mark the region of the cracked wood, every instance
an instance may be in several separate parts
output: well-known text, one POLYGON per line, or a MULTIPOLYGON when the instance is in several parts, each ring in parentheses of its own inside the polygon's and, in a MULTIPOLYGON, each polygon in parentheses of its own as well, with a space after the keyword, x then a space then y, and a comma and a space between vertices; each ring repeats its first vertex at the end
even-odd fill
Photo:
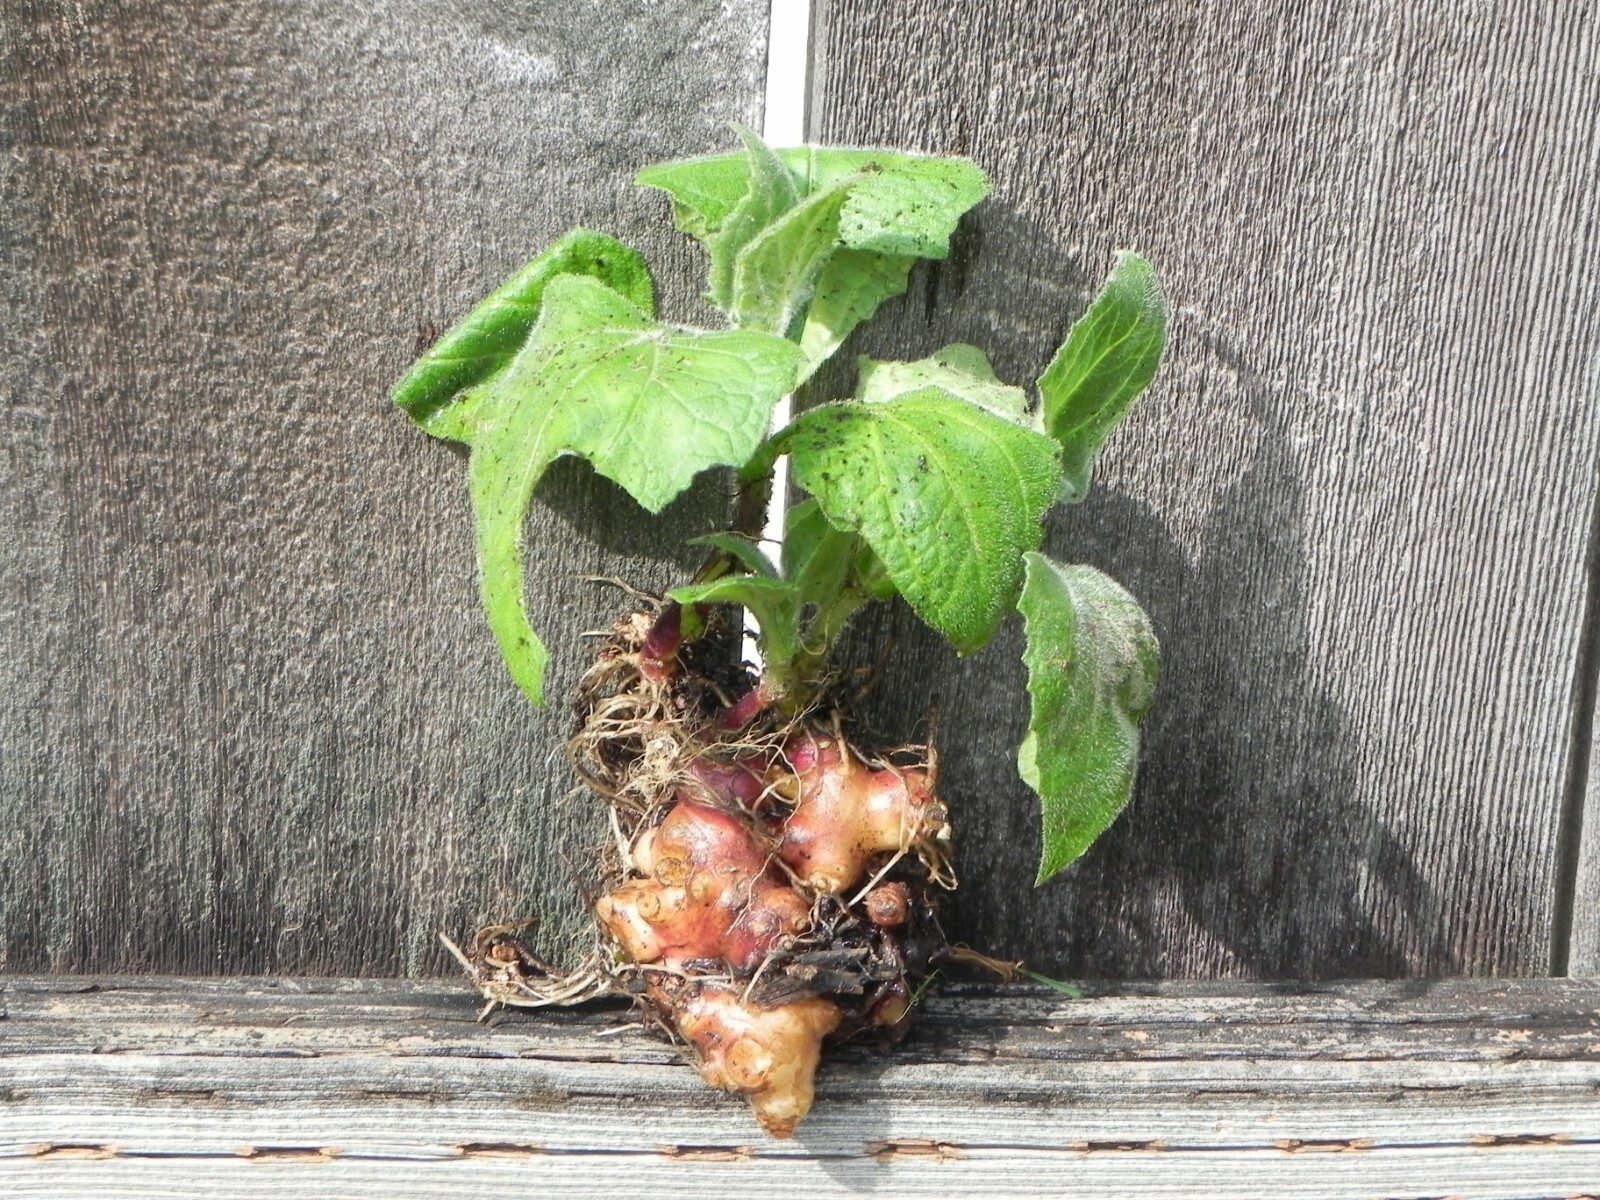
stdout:
POLYGON ((1526 1198, 1582 1195, 1600 1174, 1600 985, 1563 981, 1345 984, 1319 988, 1200 984, 1097 989, 1077 1003, 1040 990, 961 989, 932 1001, 913 1039, 891 1054, 850 1046, 824 1064, 817 1108, 794 1143, 764 1139, 741 1101, 703 1087, 674 1048, 627 1026, 627 1009, 607 1008, 474 1022, 475 998, 461 987, 381 981, 192 981, 128 978, 7 980, 0 1039, 0 1190, 39 1199, 163 1186, 167 1194, 278 1197, 311 1184, 354 1196, 464 1196, 508 1185, 631 1187, 659 1181, 799 1197, 850 1195, 864 1189, 998 1197, 1057 1196, 1067 1181, 1083 1193, 1335 1199, 1346 1196, 1526 1198))

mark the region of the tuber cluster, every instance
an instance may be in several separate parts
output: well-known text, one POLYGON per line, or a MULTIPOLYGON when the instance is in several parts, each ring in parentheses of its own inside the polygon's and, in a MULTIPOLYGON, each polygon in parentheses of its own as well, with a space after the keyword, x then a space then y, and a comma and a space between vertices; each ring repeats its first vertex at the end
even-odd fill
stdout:
POLYGON ((847 743, 838 714, 780 720, 757 713, 749 726, 730 730, 726 714, 751 708, 717 704, 715 682, 698 677, 670 645, 663 654, 661 627, 675 628, 679 616, 670 605, 659 619, 624 621, 612 648, 586 682, 574 755, 584 777, 635 818, 611 886, 595 901, 595 913, 637 995, 690 1046, 707 1083, 747 1096, 762 1127, 775 1136, 789 1137, 809 1109, 823 1040, 875 1030, 893 1037, 905 1031, 916 979, 942 947, 928 884, 949 881, 944 853, 950 834, 946 811, 934 795, 931 765, 919 749, 870 760, 847 743), (635 724, 620 756, 617 721, 635 724), (645 628, 637 650, 629 644, 645 628))
MULTIPOLYGON (((687 1045, 707 1083, 747 1097, 763 1129, 788 1138, 810 1108, 823 1041, 873 1033, 895 1040, 906 1031, 919 984, 948 951, 935 914, 934 887, 954 885, 945 856, 951 835, 946 810, 935 796, 932 752, 920 746, 871 757, 849 744, 841 715, 820 706, 797 718, 724 701, 740 677, 705 678, 694 669, 695 650, 662 633, 678 617, 669 604, 664 614, 636 613, 621 622, 580 688, 579 725, 570 750, 581 778, 613 806, 619 842, 593 906, 606 945, 595 970, 614 989, 631 995, 687 1045), (740 728, 728 728, 727 713, 759 710, 740 728)), ((551 977, 501 929, 478 949, 476 971, 488 994, 544 994, 551 977)))

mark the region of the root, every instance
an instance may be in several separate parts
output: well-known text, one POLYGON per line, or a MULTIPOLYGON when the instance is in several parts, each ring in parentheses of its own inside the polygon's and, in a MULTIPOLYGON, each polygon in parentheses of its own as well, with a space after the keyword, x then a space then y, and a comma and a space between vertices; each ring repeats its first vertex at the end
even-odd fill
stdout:
POLYGON ((531 921, 481 929, 466 951, 443 939, 486 1000, 486 1008, 566 1006, 608 996, 631 996, 653 1022, 684 1040, 707 1082, 748 1097, 759 1121, 772 1135, 787 1138, 812 1104, 812 1076, 824 1041, 872 1033, 891 1040, 904 1035, 927 979, 952 954, 937 921, 936 893, 954 887, 948 813, 935 793, 937 755, 929 744, 872 753, 851 745, 837 693, 826 694, 812 711, 784 715, 763 701, 759 682, 696 642, 681 642, 677 607, 643 596, 643 606, 616 623, 577 688, 576 725, 566 756, 582 783, 608 803, 611 831, 602 880, 591 901, 603 940, 576 970, 561 972, 529 949, 531 921))
POLYGON ((564 972, 538 959, 517 935, 536 926, 536 921, 530 920, 479 928, 465 952, 442 931, 439 938, 487 1001, 478 1018, 483 1020, 498 1007, 569 1007, 620 993, 597 950, 574 971, 564 972))
POLYGON ((949 949, 948 961, 955 965, 967 966, 982 970, 995 976, 1004 984, 1011 984, 1018 980, 1024 967, 1021 961, 1005 960, 983 954, 959 943, 949 949))

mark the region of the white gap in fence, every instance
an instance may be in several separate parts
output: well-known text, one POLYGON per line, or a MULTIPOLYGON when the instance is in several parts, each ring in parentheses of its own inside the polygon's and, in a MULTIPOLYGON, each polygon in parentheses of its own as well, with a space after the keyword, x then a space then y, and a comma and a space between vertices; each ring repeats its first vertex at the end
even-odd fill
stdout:
MULTIPOLYGON (((770 8, 766 80, 762 128, 762 138, 775 148, 801 145, 806 139, 806 101, 809 89, 811 0, 772 0, 770 8)), ((774 464, 772 489, 762 533, 763 546, 777 557, 781 551, 787 499, 787 459, 781 458, 774 464)), ((754 619, 747 611, 744 644, 744 657, 761 666, 754 619)), ((788 423, 793 413, 792 397, 784 397, 774 410, 771 428, 775 430, 788 423)))

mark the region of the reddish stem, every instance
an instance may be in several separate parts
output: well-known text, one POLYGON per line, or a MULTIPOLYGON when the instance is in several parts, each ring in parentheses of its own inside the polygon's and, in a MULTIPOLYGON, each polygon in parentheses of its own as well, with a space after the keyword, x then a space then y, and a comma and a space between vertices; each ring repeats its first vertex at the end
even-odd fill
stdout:
POLYGON ((741 729, 769 706, 772 700, 759 683, 732 705, 725 710, 718 720, 719 727, 731 731, 741 729))
POLYGON ((639 652, 639 667, 641 674, 653 682, 660 682, 668 678, 675 672, 677 654, 682 644, 682 608, 676 601, 669 601, 660 613, 641 645, 639 652))

